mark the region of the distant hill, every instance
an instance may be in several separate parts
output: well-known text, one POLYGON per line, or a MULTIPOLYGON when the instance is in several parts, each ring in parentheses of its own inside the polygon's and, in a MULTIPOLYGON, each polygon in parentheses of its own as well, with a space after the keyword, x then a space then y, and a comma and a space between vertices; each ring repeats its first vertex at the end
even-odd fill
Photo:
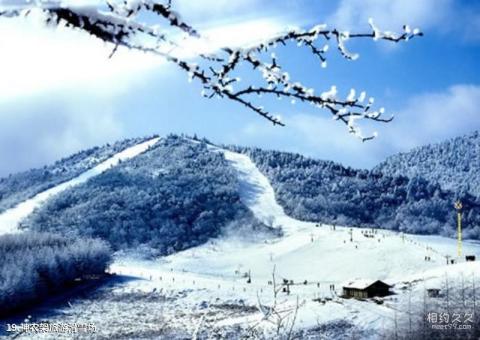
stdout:
MULTIPOLYGON (((146 249, 148 255, 168 254, 207 242, 210 238, 219 236, 227 228, 248 228, 249 232, 267 229, 253 215, 240 199, 238 173, 221 152, 214 151, 206 140, 194 140, 170 134, 139 155, 124 161, 83 183, 68 189, 52 197, 29 216, 22 226, 38 231, 85 237, 101 238, 109 242, 115 250, 132 249, 146 249)), ((412 233, 454 235, 456 222, 452 202, 459 197, 464 205, 464 237, 480 239, 480 199, 465 190, 457 193, 440 184, 425 170, 425 176, 402 176, 398 171, 358 170, 329 161, 316 160, 297 154, 234 146, 224 147, 248 155, 272 185, 278 202, 288 214, 297 219, 356 227, 361 226, 389 229, 412 233)), ((143 141, 138 139, 79 153, 47 167, 14 175, 0 181, 0 207, 7 207, 41 190, 63 182, 127 146, 143 141)), ((478 134, 448 142, 466 148, 471 145, 475 151, 469 163, 469 171, 477 165, 478 151, 472 140, 478 139, 478 134)), ((447 155, 443 155, 441 163, 449 164, 447 155)), ((447 184, 449 176, 442 179, 447 184)))
POLYGON ((252 214, 241 202, 238 191, 238 182, 235 171, 228 165, 222 154, 209 151, 205 143, 196 143, 178 136, 169 136, 161 140, 145 152, 110 169, 82 184, 67 190, 50 199, 46 204, 32 214, 25 224, 31 229, 66 234, 76 233, 81 236, 99 237, 110 242, 115 250, 134 248, 144 245, 156 254, 168 254, 201 244, 218 235, 229 225, 235 224, 239 227, 261 227, 252 214))
POLYGON ((422 177, 430 181, 436 181, 445 189, 460 193, 469 192, 476 196, 480 196, 480 134, 478 131, 471 134, 451 139, 441 143, 428 145, 416 148, 408 152, 396 154, 390 157, 375 167, 374 171, 378 171, 390 176, 394 176, 403 175, 409 177, 422 177))
MULTIPOLYGON (((269 179, 273 187, 278 201, 289 215, 301 220, 352 226, 376 227, 413 233, 454 236, 456 223, 453 203, 457 197, 456 193, 442 188, 436 181, 430 181, 421 177, 410 177, 384 174, 378 171, 359 170, 343 166, 334 162, 313 159, 297 154, 275 151, 268 151, 257 148, 243 148, 234 146, 230 149, 249 155, 259 168, 269 179)), ((464 216, 464 237, 480 239, 480 200, 475 196, 463 192, 460 196, 467 212, 464 216)))
POLYGON ((113 155, 131 146, 146 140, 146 138, 136 138, 132 139, 128 139, 111 144, 107 144, 103 146, 97 146, 90 149, 84 150, 62 159, 50 165, 10 175, 4 178, 0 178, 0 213, 5 210, 10 208, 23 201, 32 197, 37 194, 63 182, 67 181, 92 168, 113 155))

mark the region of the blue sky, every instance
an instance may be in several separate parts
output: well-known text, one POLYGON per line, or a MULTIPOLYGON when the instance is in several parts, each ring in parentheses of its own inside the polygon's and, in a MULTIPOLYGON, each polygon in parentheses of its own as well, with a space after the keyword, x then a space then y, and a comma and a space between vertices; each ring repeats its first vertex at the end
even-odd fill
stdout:
POLYGON ((346 127, 332 120, 328 113, 286 101, 266 101, 265 105, 281 115, 287 127, 275 127, 252 112, 227 100, 202 98, 198 84, 188 82, 185 74, 158 58, 122 50, 109 61, 110 47, 83 34, 65 29, 46 28, 31 19, 0 19, 0 175, 42 165, 84 148, 128 137, 153 134, 186 133, 204 136, 217 143, 231 143, 297 152, 318 158, 332 160, 356 167, 372 167, 389 155, 421 145, 468 133, 480 128, 480 73, 478 65, 480 58, 480 3, 472 1, 434 0, 394 0, 388 1, 360 0, 341 1, 287 0, 271 1, 249 0, 238 1, 216 0, 193 1, 177 0, 174 4, 187 20, 204 30, 220 36, 226 31, 233 32, 232 42, 263 34, 267 36, 290 25, 309 27, 321 23, 349 30, 368 30, 367 19, 372 16, 380 28, 400 31, 403 23, 423 29, 424 37, 397 45, 367 40, 350 42, 349 49, 360 53, 360 58, 354 62, 343 60, 333 48, 329 52, 328 68, 322 69, 314 58, 292 46, 277 51, 278 59, 286 64, 292 77, 321 92, 336 84, 340 94, 346 96, 351 88, 366 90, 378 106, 395 115, 394 121, 389 124, 366 125, 364 129, 377 130, 380 137, 364 144, 347 133, 346 127))

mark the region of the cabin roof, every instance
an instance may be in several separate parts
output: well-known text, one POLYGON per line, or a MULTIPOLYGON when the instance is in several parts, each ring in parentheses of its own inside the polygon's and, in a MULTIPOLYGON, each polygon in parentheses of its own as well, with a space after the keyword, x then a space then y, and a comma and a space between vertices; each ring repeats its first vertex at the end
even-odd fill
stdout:
POLYGON ((432 279, 424 281, 424 288, 428 290, 434 289, 438 289, 441 290, 442 286, 443 283, 441 278, 435 278, 433 279, 432 279))
POLYGON ((441 285, 436 282, 428 282, 424 284, 424 288, 428 290, 441 290, 441 285))
POLYGON ((366 289, 371 286, 378 282, 386 286, 391 287, 391 286, 384 282, 380 280, 366 279, 354 279, 356 280, 351 280, 346 282, 343 284, 343 288, 358 289, 362 289, 360 290, 366 289))

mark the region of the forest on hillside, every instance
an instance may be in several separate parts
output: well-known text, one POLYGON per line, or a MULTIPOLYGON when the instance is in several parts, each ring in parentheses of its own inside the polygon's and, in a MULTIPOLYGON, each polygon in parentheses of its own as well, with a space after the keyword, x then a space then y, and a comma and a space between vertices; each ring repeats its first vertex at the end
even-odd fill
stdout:
MULTIPOLYGON (((220 153, 209 150, 208 140, 172 135, 165 138, 141 155, 123 162, 86 182, 57 195, 33 213, 24 224, 34 230, 103 238, 116 250, 137 248, 144 245, 149 257, 166 254, 201 244, 218 235, 228 226, 263 228, 240 200, 237 174, 220 153)), ((233 146, 229 149, 248 154, 271 182, 279 202, 292 217, 304 220, 353 226, 376 227, 412 233, 455 235, 456 219, 453 201, 461 199, 464 206, 464 237, 480 239, 480 199, 466 191, 457 193, 447 189, 438 182, 416 175, 409 177, 373 171, 352 169, 330 161, 315 160, 298 154, 233 146)), ((86 151, 56 163, 56 170, 62 164, 71 175, 78 167, 74 161, 93 151, 86 151), (71 161, 73 170, 67 166, 71 161)), ((133 141, 115 144, 117 150, 133 141)), ((39 185, 44 186, 49 184, 38 180, 39 185)), ((38 178, 33 176, 30 182, 35 182, 38 178)), ((15 191, 11 189, 12 197, 16 197, 15 191)))
POLYGON ((428 145, 416 148, 408 152, 396 154, 388 158, 373 169, 390 176, 396 176, 403 175, 409 177, 419 176, 431 181, 437 181, 445 189, 459 193, 461 195, 468 193, 476 196, 480 196, 480 133, 477 131, 469 135, 459 137, 445 141, 441 143, 428 145))
POLYGON ((50 200, 30 217, 26 223, 28 227, 34 230, 98 237, 108 241, 115 250, 133 248, 143 245, 155 250, 153 255, 168 254, 204 243, 211 238, 219 235, 223 229, 232 224, 256 228, 261 227, 252 214, 240 201, 236 173, 227 163, 221 154, 209 151, 205 143, 193 143, 177 136, 170 136, 160 141, 148 151, 113 168, 108 170, 85 183, 65 191, 50 200))
POLYGON ((147 140, 147 138, 136 138, 132 139, 126 139, 112 144, 108 144, 98 147, 98 146, 78 152, 70 156, 57 161, 53 164, 10 175, 8 177, 0 178, 0 213, 32 197, 41 192, 71 179, 92 168, 111 157, 115 154, 122 151, 127 148, 147 140))
POLYGON ((454 201, 460 198, 464 207, 464 234, 465 238, 480 239, 480 199, 466 192, 458 193, 443 189, 439 183, 417 176, 410 177, 385 175, 377 171, 357 170, 329 161, 316 160, 297 154, 275 151, 267 151, 257 148, 230 147, 234 150, 248 154, 271 182, 279 202, 288 214, 296 218, 303 220, 354 226, 375 227, 411 233, 434 234, 454 236, 456 226, 456 212, 453 206, 454 201))

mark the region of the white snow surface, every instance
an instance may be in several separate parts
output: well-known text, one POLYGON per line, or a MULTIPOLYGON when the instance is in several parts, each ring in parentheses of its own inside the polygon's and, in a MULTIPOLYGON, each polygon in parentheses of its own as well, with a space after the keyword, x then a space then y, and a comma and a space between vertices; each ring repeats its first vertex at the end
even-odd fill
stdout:
POLYGON ((254 214, 260 221, 268 225, 271 224, 278 226, 279 220, 286 217, 282 207, 275 200, 274 192, 267 178, 261 174, 248 156, 230 151, 224 151, 224 157, 236 168, 240 184, 239 191, 243 202, 254 214))
MULTIPOLYGON (((445 276, 475 275, 480 273, 480 262, 462 262, 446 266, 446 255, 456 258, 456 240, 437 236, 408 235, 379 229, 373 232, 373 237, 365 237, 366 229, 334 226, 299 221, 287 216, 281 206, 276 202, 274 191, 269 181, 258 169, 248 156, 213 146, 208 146, 212 152, 221 152, 238 173, 240 199, 260 221, 275 228, 281 228, 284 234, 280 237, 266 234, 256 235, 247 226, 236 231, 231 231, 202 245, 155 260, 140 260, 130 257, 117 258, 109 270, 118 274, 137 277, 143 279, 128 282, 115 289, 121 292, 149 292, 162 291, 177 297, 173 307, 166 308, 162 313, 170 323, 193 333, 198 323, 192 313, 199 310, 199 306, 226 303, 259 307, 257 312, 244 313, 237 316, 215 316, 215 322, 205 327, 255 324, 268 330, 275 327, 265 319, 261 305, 273 305, 273 297, 271 281, 274 267, 277 285, 285 279, 294 281, 289 295, 281 293, 277 303, 284 308, 295 307, 298 296, 300 306, 294 329, 309 328, 322 324, 344 320, 372 333, 371 338, 380 338, 385 329, 392 329, 395 313, 399 313, 395 303, 404 299, 405 295, 401 288, 410 283, 414 284, 414 301, 420 301, 425 286, 438 286, 445 276), (370 300, 342 299, 342 283, 364 279, 381 280, 393 286, 397 295, 386 298, 384 305, 379 305, 370 300), (250 272, 252 283, 248 283, 245 274, 250 272), (180 320, 178 313, 192 319, 180 320), (432 261, 424 261, 427 255, 432 261)), ((50 194, 43 193, 16 208, 21 217, 43 202, 50 194)), ((463 246, 464 254, 480 255, 480 246, 478 242, 465 241, 463 246)), ((152 140, 136 147, 135 151, 125 151, 131 158, 157 141, 152 140)), ((4 215, 0 215, 0 231, 14 230, 8 220, 4 215)), ((93 168, 90 177, 116 163, 107 161, 101 169, 93 168)), ((102 311, 98 317, 103 319, 108 311, 102 311)), ((132 314, 136 308, 143 308, 132 303, 132 314)), ((61 188, 52 189, 54 193, 65 189, 61 188)), ((118 311, 111 311, 113 320, 118 311)), ((82 310, 77 315, 89 314, 82 310)), ((17 223, 21 218, 13 219, 17 223)))
MULTIPOLYGON (((272 280, 272 271, 275 266, 277 285, 285 278, 294 281, 290 295, 283 294, 281 298, 283 306, 295 307, 297 295, 303 304, 298 313, 298 318, 295 328, 309 328, 323 323, 347 320, 362 328, 380 334, 385 327, 389 328, 394 318, 394 309, 390 304, 379 305, 374 302, 340 298, 343 283, 359 279, 382 280, 392 285, 419 280, 436 280, 444 276, 447 271, 454 276, 466 271, 480 273, 479 263, 462 263, 446 266, 445 254, 456 257, 456 240, 435 236, 406 235, 385 230, 377 230, 373 238, 365 237, 366 229, 324 225, 296 220, 286 215, 276 200, 272 186, 247 155, 209 146, 213 152, 222 152, 238 173, 240 198, 261 222, 276 228, 283 228, 283 237, 256 238, 247 231, 231 233, 200 246, 165 257, 157 261, 141 261, 130 259, 118 260, 111 268, 113 272, 141 277, 148 280, 134 283, 136 289, 150 290, 158 287, 173 291, 192 290, 181 302, 187 311, 202 302, 221 301, 235 301, 255 306, 273 303, 272 286, 267 283, 272 280), (315 298, 332 298, 324 304, 312 300, 315 298), (252 283, 248 283, 245 274, 251 272, 252 283), (425 261, 425 256, 429 256, 432 261, 425 261), (336 287, 330 291, 330 284, 336 287)), ((264 318, 260 311, 252 315, 218 321, 223 325, 254 323, 268 327, 272 327, 264 318)), ((464 253, 480 255, 479 243, 467 241, 463 243, 464 253)))
POLYGON ((18 227, 22 220, 25 218, 49 198, 69 188, 83 183, 95 176, 116 165, 120 162, 134 157, 144 152, 150 147, 154 145, 160 139, 157 137, 128 148, 120 152, 89 170, 74 178, 42 192, 10 209, 1 214, 0 215, 0 234, 21 232, 21 231, 18 227))

